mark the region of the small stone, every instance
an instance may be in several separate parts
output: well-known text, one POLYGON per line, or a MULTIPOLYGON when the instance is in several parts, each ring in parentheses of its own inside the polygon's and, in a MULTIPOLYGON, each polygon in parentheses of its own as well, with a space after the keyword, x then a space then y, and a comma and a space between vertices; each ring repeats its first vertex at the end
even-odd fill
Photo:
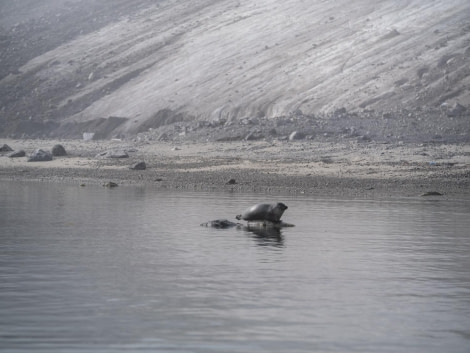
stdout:
POLYGON ((237 184, 236 180, 232 178, 233 179, 230 179, 227 183, 228 185, 232 185, 237 184))
POLYGON ((103 186, 111 188, 119 186, 118 185, 118 184, 114 182, 108 182, 103 185, 103 186))
POLYGON ((145 170, 146 168, 146 163, 144 161, 140 161, 142 162, 139 162, 130 167, 130 169, 135 170, 145 170))

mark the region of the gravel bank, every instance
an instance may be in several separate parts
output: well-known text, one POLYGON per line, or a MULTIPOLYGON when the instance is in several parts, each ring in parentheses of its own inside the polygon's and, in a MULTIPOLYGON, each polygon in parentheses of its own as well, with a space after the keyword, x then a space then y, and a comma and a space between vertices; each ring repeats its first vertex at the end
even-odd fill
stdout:
POLYGON ((273 195, 291 193, 367 198, 417 197, 427 192, 438 192, 449 198, 468 198, 470 194, 470 146, 466 144, 444 144, 360 143, 353 141, 338 143, 303 141, 245 141, 214 143, 203 143, 189 142, 176 144, 164 142, 140 143, 116 140, 108 141, 56 140, 1 140, 0 145, 6 144, 15 150, 26 150, 26 157, 10 158, 4 153, 0 158, 0 180, 30 180, 73 183, 79 185, 115 183, 119 185, 149 185, 159 188, 195 190, 224 190, 236 192, 259 192, 273 195), (68 156, 56 157, 50 162, 28 162, 27 157, 35 148, 50 150, 56 144, 63 144, 68 156), (107 151, 125 151, 128 158, 106 158, 98 155, 107 151), (144 170, 133 170, 129 167, 143 160, 148 167, 144 170))

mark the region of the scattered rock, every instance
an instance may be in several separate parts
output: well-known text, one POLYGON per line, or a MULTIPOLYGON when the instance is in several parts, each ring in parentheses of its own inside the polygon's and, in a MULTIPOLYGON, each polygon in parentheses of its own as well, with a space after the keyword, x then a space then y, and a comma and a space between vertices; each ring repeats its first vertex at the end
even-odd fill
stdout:
POLYGON ((129 156, 126 151, 122 150, 109 150, 111 151, 106 151, 98 154, 97 156, 96 154, 96 158, 128 158, 129 156))
POLYGON ((232 178, 233 179, 230 179, 227 183, 228 185, 232 185, 237 184, 236 180, 232 178))
POLYGON ((66 156, 67 154, 65 149, 61 144, 58 144, 54 145, 51 151, 53 156, 66 156))
POLYGON ((371 140, 371 138, 367 135, 361 135, 363 136, 359 136, 357 140, 359 142, 370 142, 371 140))
POLYGON ((258 140, 263 138, 263 136, 260 132, 256 131, 252 131, 254 132, 250 132, 245 138, 246 141, 253 141, 258 140))
POLYGON ((428 196, 442 196, 444 195, 436 191, 429 191, 427 192, 426 192, 420 195, 421 196, 423 197, 428 196))
POLYGON ((130 169, 135 170, 145 170, 146 168, 146 163, 144 161, 140 161, 142 162, 139 162, 130 167, 130 169))
POLYGON ((11 152, 14 150, 11 147, 6 144, 5 144, 1 147, 0 148, 0 152, 11 152))
POLYGON ((35 149, 37 150, 33 151, 28 159, 28 162, 34 162, 47 161, 51 161, 53 158, 52 154, 48 152, 41 149, 35 149))
POLYGON ((458 103, 456 103, 452 108, 448 109, 447 114, 448 117, 458 117, 463 115, 467 109, 466 107, 458 103))
POLYGON ((24 150, 18 150, 20 151, 15 151, 9 154, 8 157, 11 158, 15 158, 22 157, 26 156, 26 154, 24 150))
POLYGON ((163 133, 159 135, 157 139, 159 141, 167 141, 169 138, 167 133, 163 133))
POLYGON ((277 130, 275 128, 271 128, 268 132, 268 134, 272 136, 276 136, 277 134, 277 130))
POLYGON ((301 132, 297 131, 293 131, 289 136, 289 140, 292 141, 297 140, 301 140, 305 138, 305 134, 301 132))

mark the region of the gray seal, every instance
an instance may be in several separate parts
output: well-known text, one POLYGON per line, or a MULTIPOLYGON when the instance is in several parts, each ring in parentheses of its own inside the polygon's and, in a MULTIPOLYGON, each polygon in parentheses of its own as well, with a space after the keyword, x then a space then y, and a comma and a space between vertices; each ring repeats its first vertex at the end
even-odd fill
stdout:
POLYGON ((274 204, 257 204, 245 210, 241 215, 237 215, 236 219, 240 220, 242 219, 249 222, 256 221, 262 221, 260 222, 269 221, 275 223, 281 222, 280 219, 285 210, 288 208, 284 203, 276 203, 274 204))

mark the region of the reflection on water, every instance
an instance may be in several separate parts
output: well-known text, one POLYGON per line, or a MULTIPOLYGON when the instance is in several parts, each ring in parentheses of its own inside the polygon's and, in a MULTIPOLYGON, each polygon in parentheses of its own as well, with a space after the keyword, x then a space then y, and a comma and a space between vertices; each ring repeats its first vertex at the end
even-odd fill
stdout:
POLYGON ((196 193, 172 192, 136 187, 103 188, 99 187, 5 182, 0 185, 0 350, 15 352, 94 351, 98 352, 135 351, 162 352, 352 352, 468 352, 470 345, 470 275, 469 200, 405 199, 383 201, 332 200, 290 196, 274 199, 265 195, 221 193, 196 193), (278 230, 215 229, 198 226, 203 222, 219 218, 233 219, 245 207, 261 201, 284 201, 289 207, 282 219, 297 226, 278 230))

